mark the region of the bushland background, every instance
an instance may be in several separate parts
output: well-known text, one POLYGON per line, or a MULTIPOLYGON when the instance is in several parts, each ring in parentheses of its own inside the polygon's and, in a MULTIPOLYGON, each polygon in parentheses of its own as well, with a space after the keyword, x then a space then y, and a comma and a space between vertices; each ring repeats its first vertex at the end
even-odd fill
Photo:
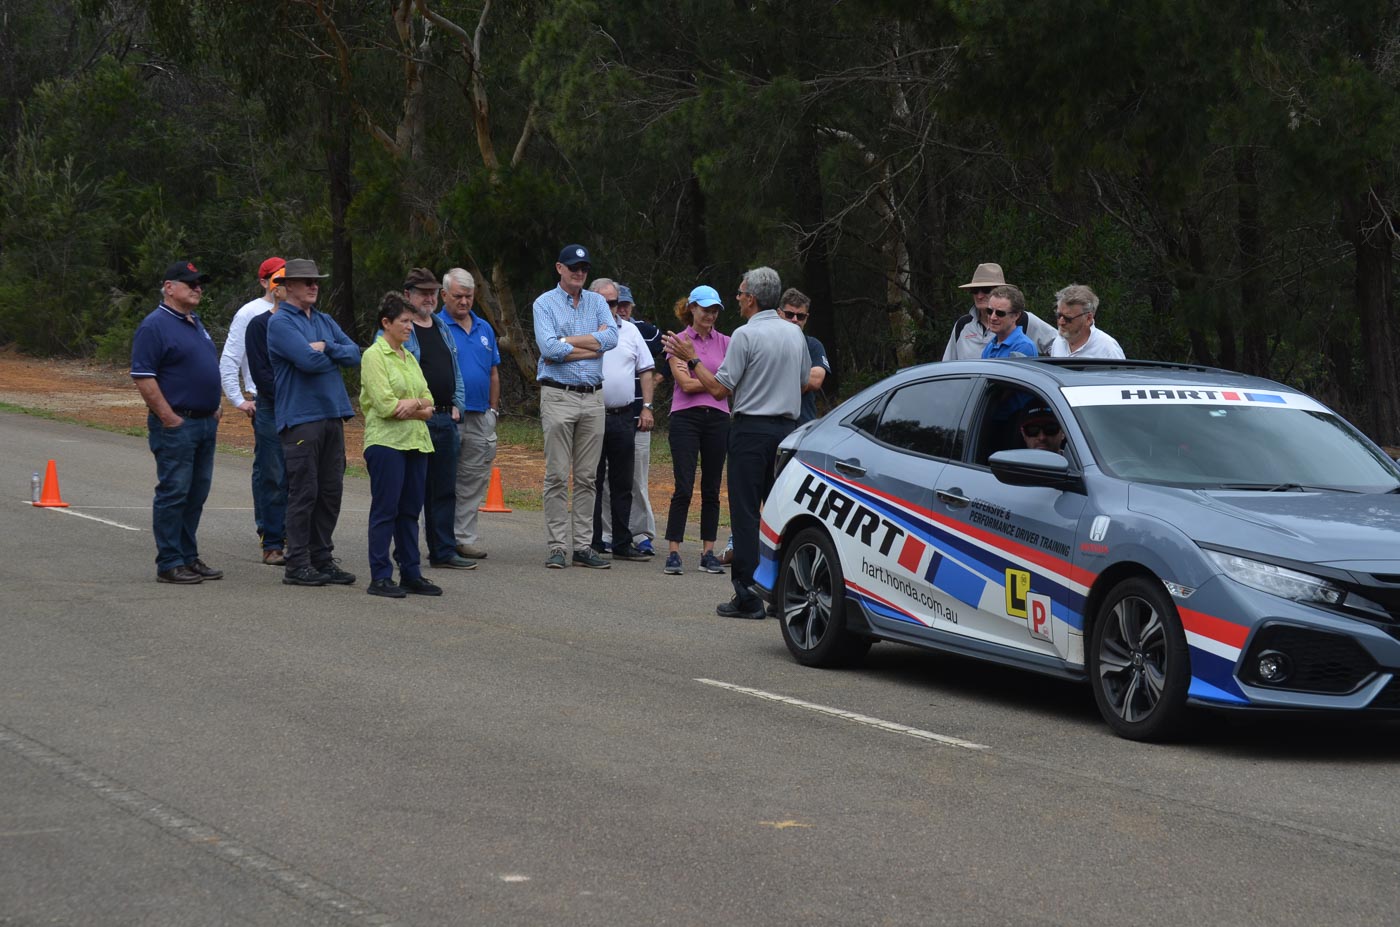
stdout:
MULTIPOLYGON (((200 311, 218 339, 236 307, 256 293, 253 270, 267 254, 314 257, 331 275, 322 306, 364 342, 379 298, 412 266, 466 266, 478 278, 478 306, 500 332, 507 401, 524 410, 534 401, 530 301, 555 282, 552 259, 565 241, 593 249, 595 272, 630 284, 644 316, 667 326, 673 301, 702 281, 732 295, 743 268, 769 263, 817 305, 808 331, 824 341, 837 370, 827 385, 833 397, 908 364, 936 358, 967 300, 956 288, 980 261, 998 261, 1044 319, 1059 286, 1087 282, 1103 297, 1100 321, 1136 357, 1215 364, 1273 377, 1321 396, 1385 444, 1400 444, 1400 393, 1393 291, 1400 156, 1400 4, 1392 0, 1259 0, 1249 3, 956 0, 374 0, 0 0, 0 342, 26 354, 125 361, 134 324, 153 306, 162 268, 186 257, 216 276, 200 311)), ((720 327, 738 323, 731 299, 720 327)))

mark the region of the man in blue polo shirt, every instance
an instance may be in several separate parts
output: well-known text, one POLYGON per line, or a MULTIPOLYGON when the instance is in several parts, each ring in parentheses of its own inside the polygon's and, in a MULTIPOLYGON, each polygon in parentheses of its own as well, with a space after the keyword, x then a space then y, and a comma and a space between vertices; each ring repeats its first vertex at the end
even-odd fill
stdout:
POLYGON ((315 308, 322 276, 311 259, 288 260, 284 270, 285 300, 268 323, 268 351, 272 362, 276 397, 275 416, 282 443, 288 494, 284 584, 301 586, 354 585, 356 576, 340 568, 334 558, 332 536, 340 512, 345 466, 344 421, 354 415, 340 369, 360 365, 361 350, 328 315, 315 308))
POLYGON ((202 298, 204 285, 210 279, 188 261, 170 265, 162 282, 162 303, 139 324, 134 336, 130 374, 148 409, 148 444, 156 460, 158 479, 153 505, 153 532, 157 548, 157 581, 166 583, 194 584, 222 578, 222 572, 206 565, 199 556, 196 535, 203 508, 211 487, 221 398, 219 352, 194 310, 202 298))
POLYGON ((985 359, 994 359, 1014 357, 1037 357, 1038 351, 1037 346, 1018 325, 1025 314, 1025 302, 1020 290, 1014 286, 1003 285, 994 288, 989 296, 986 327, 993 337, 985 346, 981 356, 985 359))
POLYGON ((461 438, 456 471, 456 503, 454 529, 457 555, 472 560, 484 559, 487 555, 478 535, 478 512, 488 490, 490 474, 497 450, 496 426, 500 407, 499 354, 496 337, 491 325, 473 311, 475 292, 475 278, 463 268, 452 268, 443 277, 443 308, 437 316, 454 340, 465 396, 465 403, 459 427, 461 438))

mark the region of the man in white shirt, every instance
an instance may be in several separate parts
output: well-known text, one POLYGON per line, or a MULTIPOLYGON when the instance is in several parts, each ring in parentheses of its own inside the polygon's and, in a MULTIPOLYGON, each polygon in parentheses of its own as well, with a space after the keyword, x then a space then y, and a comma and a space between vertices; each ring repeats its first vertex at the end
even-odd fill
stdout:
MULTIPOLYGON (((271 277, 285 267, 284 258, 273 256, 263 261, 258 270, 258 279, 263 293, 242 306, 232 319, 219 362, 219 368, 222 391, 229 401, 250 419, 255 416, 257 389, 249 367, 245 337, 249 322, 256 316, 269 311, 273 306, 271 277)), ((264 486, 261 455, 256 452, 257 435, 255 430, 255 451, 251 479, 255 524, 259 539, 265 538, 264 510, 267 503, 266 490, 264 486)), ((264 547, 264 562, 274 565, 282 565, 276 557, 269 559, 268 550, 281 549, 281 538, 268 539, 277 543, 275 548, 264 547)))
MULTIPOLYGON (((607 485, 610 472, 618 475, 607 496, 613 526, 630 526, 636 431, 650 431, 654 424, 652 406, 654 361, 650 350, 635 324, 618 316, 619 289, 615 282, 607 278, 599 278, 589 287, 606 301, 619 328, 617 347, 602 356, 605 426, 603 444, 595 486, 607 485), (638 381, 642 392, 640 410, 635 400, 638 381)), ((636 547, 626 530, 619 530, 612 545, 613 560, 647 560, 647 555, 636 547)), ((603 551, 602 509, 604 494, 600 492, 595 497, 592 544, 595 551, 603 551)))
POLYGON ((1057 307, 1055 312, 1059 333, 1050 346, 1050 357, 1125 359, 1125 353, 1115 339, 1095 326, 1095 318, 1099 303, 1098 296, 1087 286, 1075 284, 1065 287, 1056 294, 1057 307))

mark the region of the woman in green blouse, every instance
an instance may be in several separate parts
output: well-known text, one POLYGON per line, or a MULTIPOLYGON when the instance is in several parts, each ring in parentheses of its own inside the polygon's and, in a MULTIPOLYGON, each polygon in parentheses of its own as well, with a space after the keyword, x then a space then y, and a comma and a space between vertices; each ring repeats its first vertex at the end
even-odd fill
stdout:
POLYGON ((368 546, 371 577, 368 594, 402 599, 408 593, 439 596, 442 589, 421 577, 418 520, 424 501, 427 456, 433 449, 426 421, 433 415, 433 399, 417 361, 403 346, 413 331, 413 308, 401 294, 392 291, 384 296, 379 307, 381 334, 365 351, 362 359, 360 403, 365 420, 364 457, 370 477, 371 497, 368 531, 368 546), (400 583, 395 585, 389 553, 391 537, 400 573, 400 583))

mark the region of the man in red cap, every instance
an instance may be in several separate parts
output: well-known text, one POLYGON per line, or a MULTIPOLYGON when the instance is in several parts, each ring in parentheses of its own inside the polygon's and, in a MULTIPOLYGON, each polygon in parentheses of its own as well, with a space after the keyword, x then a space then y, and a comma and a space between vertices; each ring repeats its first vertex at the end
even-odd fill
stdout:
MULTIPOLYGON (((272 309, 271 277, 286 266, 282 257, 272 256, 263 261, 258 270, 258 280, 263 292, 242 306, 232 319, 219 362, 220 379, 223 392, 230 402, 251 419, 255 414, 258 391, 250 369, 247 355, 246 334, 249 322, 255 317, 272 309)), ((258 440, 255 428, 255 450, 251 480, 256 530, 261 540, 263 563, 282 566, 284 541, 279 530, 273 538, 266 522, 268 480, 264 479, 265 454, 260 454, 257 445, 258 440)))

